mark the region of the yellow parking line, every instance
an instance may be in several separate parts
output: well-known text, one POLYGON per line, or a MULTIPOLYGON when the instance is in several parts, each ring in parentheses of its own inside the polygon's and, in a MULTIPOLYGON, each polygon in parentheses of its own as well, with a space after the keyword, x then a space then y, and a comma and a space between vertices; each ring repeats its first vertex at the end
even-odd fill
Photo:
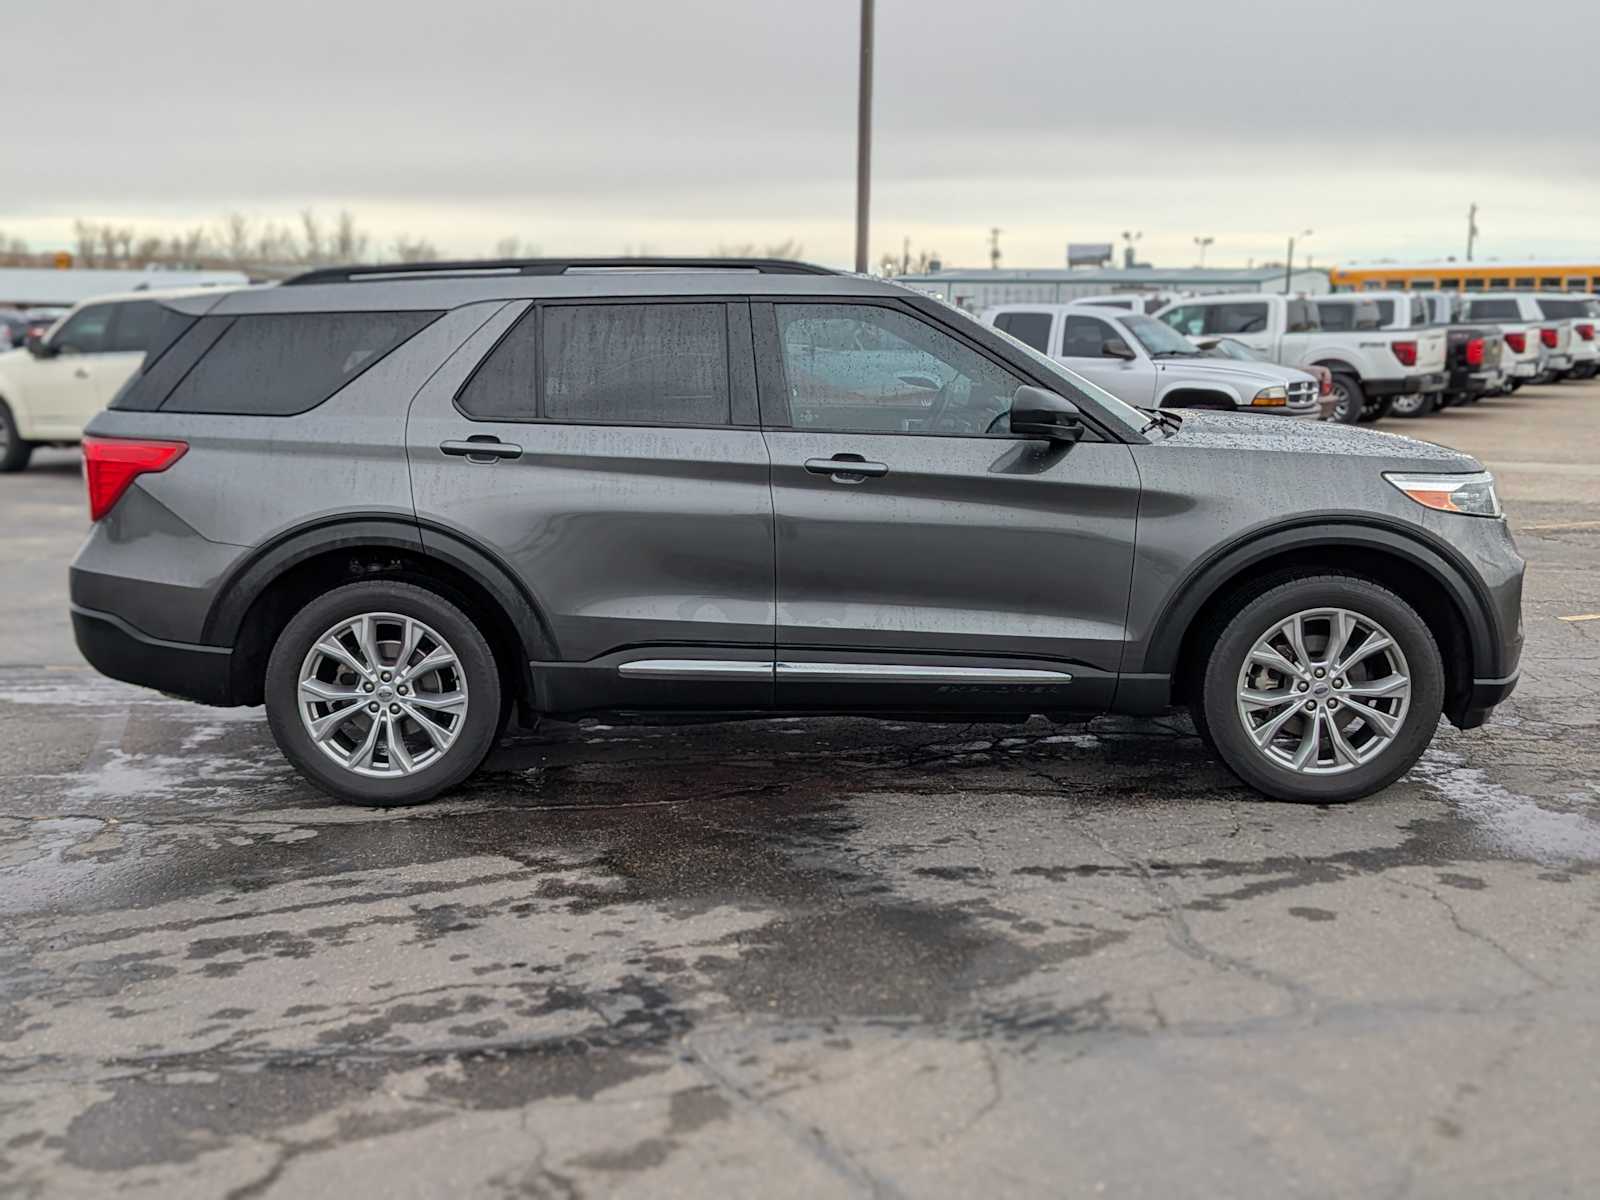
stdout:
POLYGON ((1600 620, 1600 613, 1587 614, 1559 617, 1560 620, 1573 623, 1600 620))

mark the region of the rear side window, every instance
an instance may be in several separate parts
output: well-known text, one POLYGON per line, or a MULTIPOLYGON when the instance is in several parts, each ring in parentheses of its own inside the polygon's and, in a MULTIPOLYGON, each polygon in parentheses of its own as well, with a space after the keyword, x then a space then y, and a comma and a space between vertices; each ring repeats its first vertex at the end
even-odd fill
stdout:
POLYGON ((1321 327, 1317 307, 1307 300, 1289 300, 1286 304, 1286 331, 1292 333, 1318 331, 1321 327))
POLYGON ((195 366, 181 380, 160 407, 165 411, 223 414, 285 416, 306 412, 322 403, 440 315, 437 311, 244 315, 230 320, 195 366))
POLYGON ((1577 317, 1586 315, 1586 306, 1582 301, 1563 299, 1541 299, 1537 301, 1542 316, 1548 319, 1553 319, 1577 317))
POLYGON ((1266 303, 1220 303, 1209 307, 1206 333, 1223 335, 1260 333, 1267 331, 1268 307, 1266 303))
POLYGON ((995 320, 996 327, 1042 353, 1048 353, 1048 341, 1052 318, 1049 313, 1024 312, 1001 313, 995 320))
POLYGON ((1338 332, 1350 331, 1354 326, 1354 316, 1355 306, 1343 303, 1334 303, 1330 302, 1317 305, 1322 328, 1327 331, 1338 332))
POLYGON ((1517 321, 1521 320, 1520 306, 1516 300, 1506 299, 1477 299, 1469 302, 1467 315, 1472 319, 1502 320, 1517 321))

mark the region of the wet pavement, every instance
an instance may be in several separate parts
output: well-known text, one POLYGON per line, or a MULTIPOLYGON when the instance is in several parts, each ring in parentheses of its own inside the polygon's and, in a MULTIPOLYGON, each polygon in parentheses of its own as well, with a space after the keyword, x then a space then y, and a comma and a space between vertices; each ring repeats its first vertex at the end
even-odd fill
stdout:
POLYGON ((424 809, 376 813, 329 804, 282 765, 258 710, 200 709, 101 679, 78 661, 61 615, 61 572, 85 526, 72 456, 40 455, 41 469, 0 484, 0 1091, 0 1195, 39 1195, 1005 1196, 1593 1195, 1600 1186, 1600 750, 1600 623, 1562 619, 1600 612, 1600 385, 1566 385, 1391 427, 1472 450, 1497 469, 1530 570, 1523 686, 1484 730, 1445 729, 1412 775, 1372 801, 1332 809, 1264 803, 1208 758, 1185 721, 930 725, 839 719, 664 727, 565 726, 515 741, 471 787, 424 809))

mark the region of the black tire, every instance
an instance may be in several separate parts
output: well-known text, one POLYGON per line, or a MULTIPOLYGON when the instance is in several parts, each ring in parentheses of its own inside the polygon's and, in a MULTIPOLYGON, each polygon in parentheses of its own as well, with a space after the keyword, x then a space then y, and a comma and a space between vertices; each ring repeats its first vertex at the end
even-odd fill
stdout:
POLYGON ((1393 405, 1393 396, 1374 400, 1368 399, 1359 419, 1366 424, 1388 417, 1393 405))
POLYGON ((1247 784, 1273 798, 1300 803, 1342 803, 1365 797, 1388 786, 1411 768, 1435 735, 1446 689, 1440 652, 1425 622, 1409 604, 1387 588, 1364 578, 1336 574, 1286 578, 1243 600, 1214 622, 1212 649, 1202 665, 1197 698, 1190 703, 1196 725, 1227 766, 1247 784), (1277 623, 1306 609, 1343 608, 1377 622, 1390 633, 1404 654, 1411 684, 1410 704, 1391 742, 1371 760, 1338 774, 1306 774, 1270 760, 1249 736, 1239 715, 1237 693, 1240 675, 1255 644, 1277 623))
POLYGON ((1414 419, 1429 415, 1434 411, 1432 397, 1419 393, 1392 398, 1390 402, 1390 411, 1392 415, 1401 418, 1414 419))
POLYGON ((1366 401, 1359 379, 1349 372, 1332 372, 1333 377, 1332 381, 1333 393, 1339 402, 1330 420, 1337 423, 1356 424, 1360 419, 1366 401))
POLYGON ((274 646, 266 671, 265 694, 268 722, 280 750, 303 777, 336 799, 367 806, 386 807, 420 804, 463 782, 479 768, 495 743, 506 710, 496 659, 481 632, 460 608, 425 588, 398 581, 378 580, 343 586, 312 601, 290 620, 274 646), (390 613, 418 620, 434 629, 453 650, 462 670, 468 698, 466 714, 453 742, 432 763, 409 775, 385 778, 363 776, 335 761, 319 747, 301 721, 298 694, 301 667, 316 640, 342 619, 365 613, 390 613))
POLYGON ((13 473, 23 471, 28 465, 35 445, 21 438, 11 409, 4 400, 0 398, 0 473, 13 473))

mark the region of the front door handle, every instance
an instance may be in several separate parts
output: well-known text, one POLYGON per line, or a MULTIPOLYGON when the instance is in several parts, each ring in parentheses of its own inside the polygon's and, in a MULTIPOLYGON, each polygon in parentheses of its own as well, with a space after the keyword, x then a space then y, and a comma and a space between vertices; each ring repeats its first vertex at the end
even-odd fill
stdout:
POLYGON ((493 436, 475 435, 465 440, 449 440, 440 444, 441 451, 446 455, 464 457, 471 463, 492 463, 502 459, 517 459, 523 452, 521 446, 503 442, 493 436))
POLYGON ((813 458, 805 460, 804 467, 809 473, 827 475, 834 483, 857 484, 869 478, 881 478, 890 472, 886 463, 867 461, 859 454, 841 453, 828 458, 813 458))
POLYGON ((90 378, 89 372, 84 367, 79 367, 75 369, 74 374, 75 378, 82 380, 90 378))

